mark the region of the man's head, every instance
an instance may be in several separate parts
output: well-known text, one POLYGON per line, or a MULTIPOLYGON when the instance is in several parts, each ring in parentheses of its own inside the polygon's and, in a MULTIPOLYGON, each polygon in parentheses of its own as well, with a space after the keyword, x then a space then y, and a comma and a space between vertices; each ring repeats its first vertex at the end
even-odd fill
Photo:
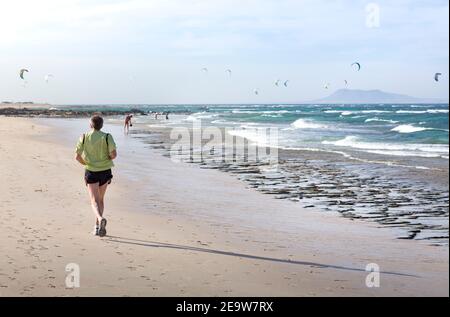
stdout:
POLYGON ((91 125, 91 129, 92 128, 98 131, 102 129, 103 125, 103 121, 104 122, 102 117, 98 115, 93 115, 95 116, 92 116, 90 121, 91 125))

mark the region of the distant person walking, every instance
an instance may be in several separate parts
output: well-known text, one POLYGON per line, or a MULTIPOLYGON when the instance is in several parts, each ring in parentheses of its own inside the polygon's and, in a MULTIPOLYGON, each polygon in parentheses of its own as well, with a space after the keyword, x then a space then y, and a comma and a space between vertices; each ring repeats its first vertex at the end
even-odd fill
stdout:
POLYGON ((117 156, 116 145, 112 135, 102 132, 103 124, 103 118, 99 116, 93 116, 90 120, 91 131, 82 135, 79 140, 76 147, 76 160, 85 167, 85 181, 91 201, 91 205, 96 219, 94 231, 94 235, 102 237, 106 236, 106 228, 107 220, 103 217, 105 204, 104 199, 107 188, 113 177, 111 169, 114 166, 113 161, 117 156))
POLYGON ((132 127, 132 121, 131 121, 133 117, 133 115, 129 114, 131 115, 127 115, 125 119, 125 123, 124 128, 125 134, 129 134, 130 127, 132 127))

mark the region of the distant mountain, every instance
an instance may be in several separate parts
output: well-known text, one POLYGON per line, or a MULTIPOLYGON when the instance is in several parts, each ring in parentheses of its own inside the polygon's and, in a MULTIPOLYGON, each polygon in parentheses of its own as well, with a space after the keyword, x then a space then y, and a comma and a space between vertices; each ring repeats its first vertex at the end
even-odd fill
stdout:
POLYGON ((380 90, 360 90, 342 89, 337 91, 328 97, 321 99, 313 101, 313 103, 317 103, 322 104, 322 103, 335 104, 382 104, 395 103, 399 104, 408 103, 446 103, 449 101, 437 99, 432 99, 418 98, 405 95, 384 92, 380 90))

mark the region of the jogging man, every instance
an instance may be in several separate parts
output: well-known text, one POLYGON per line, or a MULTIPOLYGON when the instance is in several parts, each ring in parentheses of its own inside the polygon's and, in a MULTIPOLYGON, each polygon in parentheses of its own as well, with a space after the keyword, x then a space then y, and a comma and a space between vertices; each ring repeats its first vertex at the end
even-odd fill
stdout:
POLYGON ((114 166, 113 161, 117 156, 116 145, 112 136, 101 131, 103 127, 103 118, 97 115, 90 118, 90 124, 91 130, 81 136, 76 147, 76 160, 85 167, 85 181, 91 201, 91 205, 95 215, 96 221, 94 235, 102 237, 106 236, 106 228, 107 220, 103 217, 104 213, 104 199, 107 188, 113 177, 111 169, 114 166))

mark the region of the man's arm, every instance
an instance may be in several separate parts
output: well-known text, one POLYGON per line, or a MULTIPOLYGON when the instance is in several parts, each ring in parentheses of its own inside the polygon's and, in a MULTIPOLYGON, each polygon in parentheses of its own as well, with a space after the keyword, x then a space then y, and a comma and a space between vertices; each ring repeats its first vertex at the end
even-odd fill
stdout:
POLYGON ((75 158, 82 166, 86 165, 86 162, 83 160, 82 155, 84 148, 84 144, 85 136, 84 134, 79 138, 75 151, 76 155, 75 158))
POLYGON ((111 160, 113 160, 117 158, 117 151, 115 150, 113 150, 110 154, 109 156, 111 160))
POLYGON ((75 159, 82 165, 86 165, 86 163, 83 159, 81 155, 77 153, 75 159))

